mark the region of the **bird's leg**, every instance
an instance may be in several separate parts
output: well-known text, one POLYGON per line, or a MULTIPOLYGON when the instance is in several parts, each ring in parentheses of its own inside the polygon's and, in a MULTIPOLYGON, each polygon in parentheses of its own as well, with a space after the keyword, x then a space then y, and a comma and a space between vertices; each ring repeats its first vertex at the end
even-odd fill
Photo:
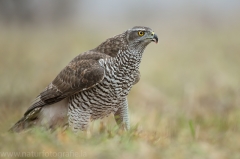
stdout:
POLYGON ((68 115, 69 119, 69 125, 73 131, 75 133, 76 133, 80 130, 85 131, 88 129, 89 124, 91 115, 90 114, 90 110, 83 110, 79 107, 73 109, 69 109, 68 115))
POLYGON ((116 122, 121 129, 125 130, 129 130, 130 128, 129 118, 128 111, 128 104, 127 99, 126 97, 120 105, 119 108, 115 113, 114 115, 116 122))

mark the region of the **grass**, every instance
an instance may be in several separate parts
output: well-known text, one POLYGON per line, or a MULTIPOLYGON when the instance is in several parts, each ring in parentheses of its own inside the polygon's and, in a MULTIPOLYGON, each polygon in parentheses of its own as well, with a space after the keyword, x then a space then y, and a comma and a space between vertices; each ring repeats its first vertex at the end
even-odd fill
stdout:
POLYGON ((191 29, 181 32, 171 32, 171 28, 162 28, 165 32, 154 31, 159 35, 160 41, 158 45, 150 44, 145 52, 140 69, 141 73, 141 80, 132 90, 129 96, 131 127, 130 132, 122 132, 118 130, 112 116, 92 123, 89 132, 75 135, 68 131, 64 133, 58 132, 50 133, 37 128, 30 132, 19 134, 10 134, 6 131, 22 116, 32 101, 70 60, 78 54, 96 46, 107 37, 99 33, 94 40, 84 38, 85 36, 77 32, 65 30, 10 29, 2 28, 0 30, 3 36, 0 37, 0 105, 0 158, 24 158, 24 153, 18 157, 10 156, 6 157, 2 156, 4 152, 23 152, 31 158, 34 151, 34 158, 67 158, 71 157, 90 158, 162 158, 191 159, 205 158, 218 159, 231 158, 236 159, 240 157, 240 102, 240 93, 239 86, 240 76, 239 72, 240 64, 240 29, 236 28, 224 28, 215 30, 201 29, 191 29))

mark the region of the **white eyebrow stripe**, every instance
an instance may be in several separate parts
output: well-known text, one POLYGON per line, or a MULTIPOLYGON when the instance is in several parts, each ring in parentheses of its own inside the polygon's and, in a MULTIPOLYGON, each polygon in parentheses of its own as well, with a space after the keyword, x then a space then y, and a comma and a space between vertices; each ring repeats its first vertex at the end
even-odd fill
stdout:
POLYGON ((137 31, 148 31, 146 29, 142 28, 137 28, 135 29, 130 29, 128 30, 137 31))

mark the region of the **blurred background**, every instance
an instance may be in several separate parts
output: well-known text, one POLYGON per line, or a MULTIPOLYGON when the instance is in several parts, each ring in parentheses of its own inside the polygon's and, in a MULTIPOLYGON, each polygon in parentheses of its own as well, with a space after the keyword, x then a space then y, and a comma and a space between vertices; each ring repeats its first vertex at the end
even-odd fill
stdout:
POLYGON ((102 1, 26 0, 0 0, 0 124, 1 138, 0 151, 12 150, 17 151, 29 150, 34 151, 41 149, 49 151, 74 150, 75 151, 84 150, 89 158, 110 158, 114 156, 121 158, 214 158, 218 159, 225 158, 240 158, 240 40, 240 0, 205 0, 199 1, 195 0, 147 1, 142 0, 134 1, 112 1, 108 0, 102 1), (140 68, 141 76, 140 82, 134 86, 129 96, 129 104, 131 124, 135 129, 131 131, 134 135, 133 139, 129 134, 124 137, 117 135, 108 138, 109 133, 116 125, 112 116, 102 121, 96 121, 92 131, 93 137, 86 141, 80 139, 76 141, 72 139, 70 143, 60 142, 51 142, 56 139, 38 135, 33 137, 8 136, 6 132, 23 114, 30 105, 31 101, 48 85, 68 62, 80 53, 96 47, 106 39, 138 25, 151 27, 159 37, 159 42, 156 46, 153 42, 146 48, 140 68), (45 144, 31 146, 41 141, 44 137, 45 144), (26 146, 22 148, 22 142, 27 142, 26 146))

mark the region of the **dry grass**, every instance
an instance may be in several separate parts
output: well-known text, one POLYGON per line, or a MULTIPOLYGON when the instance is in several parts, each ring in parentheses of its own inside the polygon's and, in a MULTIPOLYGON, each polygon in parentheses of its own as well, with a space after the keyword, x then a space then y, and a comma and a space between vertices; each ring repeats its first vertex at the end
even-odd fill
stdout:
MULTIPOLYGON (((132 90, 129 96, 130 113, 132 129, 128 132, 119 132, 112 116, 102 121, 95 121, 88 134, 74 135, 70 132, 63 133, 57 132, 53 134, 40 130, 36 130, 23 134, 10 134, 6 132, 22 115, 32 101, 70 60, 79 53, 94 47, 106 37, 100 34, 95 40, 83 38, 88 37, 74 31, 54 30, 8 29, 2 28, 0 40, 0 115, 1 121, 0 152, 35 152, 42 153, 37 158, 47 157, 54 158, 58 157, 67 158, 77 156, 84 158, 165 158, 187 159, 210 158, 212 159, 240 158, 240 84, 240 76, 239 72, 240 64, 240 30, 237 28, 212 30, 196 29, 183 32, 171 32, 169 27, 168 32, 158 33, 160 41, 158 45, 151 44, 146 50, 142 61, 141 70, 142 77, 140 81, 132 90)), ((0 156, 0 158, 22 158, 20 157, 6 157, 0 156)))

